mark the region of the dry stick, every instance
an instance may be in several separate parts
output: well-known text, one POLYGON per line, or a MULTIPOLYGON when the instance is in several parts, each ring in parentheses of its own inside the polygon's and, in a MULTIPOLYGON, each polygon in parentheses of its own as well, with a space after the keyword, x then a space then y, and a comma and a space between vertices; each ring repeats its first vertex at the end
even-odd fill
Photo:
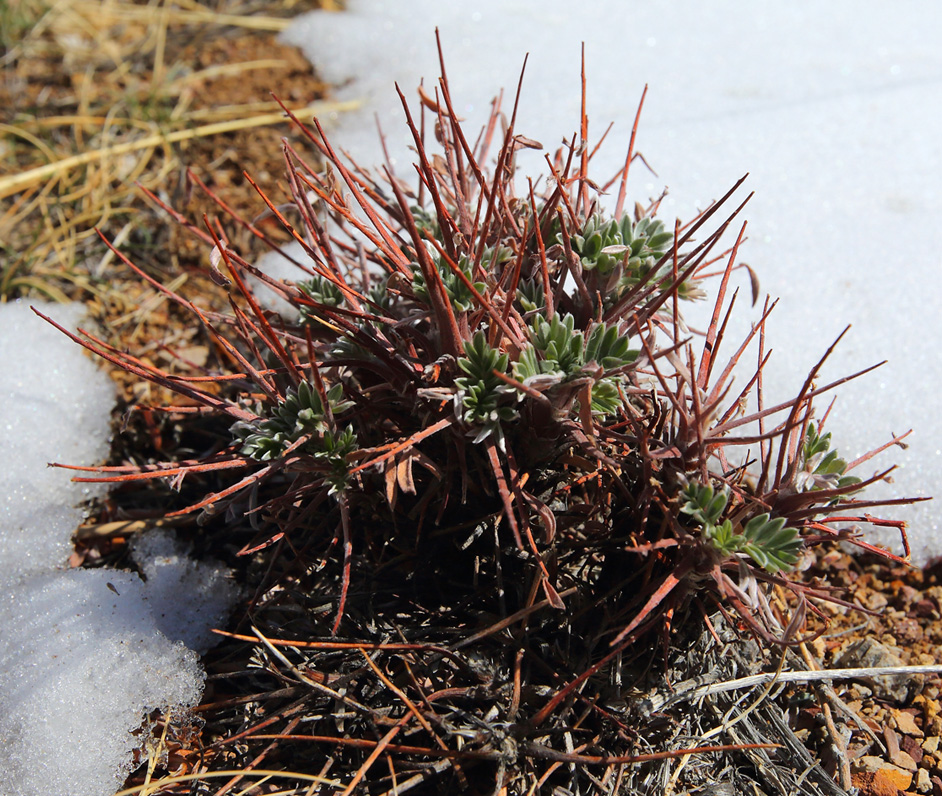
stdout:
MULTIPOLYGON (((826 683, 816 690, 834 750, 836 750, 837 763, 839 767, 842 787, 849 790, 852 786, 851 770, 847 749, 849 737, 843 738, 835 725, 832 708, 832 701, 836 700, 840 703, 840 698, 831 690, 831 694, 826 693, 826 683)), ((806 664, 813 670, 820 670, 820 666, 809 650, 807 644, 799 644, 799 651, 806 664)), ((862 728, 866 726, 863 720, 852 714, 857 725, 862 728)), ((785 605, 778 588, 776 594, 781 607, 785 605)), ((841 702, 842 712, 850 710, 841 702)))
POLYGON ((650 614, 695 567, 698 562, 691 557, 678 563, 674 570, 668 574, 629 625, 624 628, 610 644, 612 648, 616 646, 641 624, 650 614))
MULTIPOLYGON (((747 222, 743 222, 741 229, 731 252, 718 289, 712 315, 710 320, 701 358, 700 367, 696 377, 696 387, 705 392, 713 369, 715 350, 719 345, 717 329, 731 274, 739 248, 744 238, 747 222)), ((730 305, 730 311, 735 300, 735 294, 730 305)), ((724 319, 723 326, 724 330, 726 324, 724 319)))
MULTIPOLYGON (((455 651, 509 627, 536 612, 551 606, 548 598, 544 600, 522 609, 484 629, 452 645, 449 649, 455 651)), ((559 594, 562 599, 579 591, 578 587, 572 587, 559 594)))
POLYGON ((208 218, 204 213, 204 223, 213 239, 216 251, 218 251, 239 291, 251 308, 253 313, 258 320, 258 327, 246 316, 244 320, 256 333, 285 366, 294 380, 295 385, 301 383, 304 378, 295 362, 280 343, 277 335, 237 269, 230 258, 228 248, 213 229, 208 218))
MULTIPOLYGON (((345 166, 342 159, 330 142, 319 120, 315 115, 312 121, 317 135, 306 125, 299 121, 296 114, 283 105, 287 116, 298 126, 301 131, 322 154, 324 158, 338 173, 351 192, 354 199, 383 241, 379 242, 345 205, 341 206, 329 196, 321 193, 316 186, 305 179, 303 181, 316 191, 322 200, 367 236, 404 273, 408 274, 408 257, 400 251, 399 243, 393 236, 393 232, 379 216, 364 192, 371 198, 376 198, 368 186, 345 166)), ((412 218, 408 203, 403 198, 398 205, 405 208, 407 220, 412 218)), ((396 188, 395 181, 391 187, 396 188)))
MULTIPOLYGON (((455 117, 445 112, 442 107, 441 101, 435 103, 435 109, 438 118, 441 131, 451 128, 452 132, 452 138, 444 148, 449 177, 454 187, 454 194, 452 198, 457 208, 461 234, 469 237, 473 236, 473 222, 468 211, 469 203, 466 190, 467 181, 464 177, 464 166, 461 156, 462 151, 454 136, 454 130, 458 125, 455 117), (446 117, 451 120, 450 126, 445 123, 446 117)), ((436 87, 436 96, 439 96, 439 91, 436 87)), ((443 141, 446 140, 443 132, 443 141)))
MULTIPOLYGON (((600 756, 561 752, 538 743, 523 743, 522 748, 532 757, 566 763, 601 765, 642 762, 681 757, 685 755, 757 749, 778 749, 781 745, 772 743, 703 746, 634 755, 614 756, 600 756)), ((471 750, 443 750, 407 745, 387 743, 382 740, 359 739, 297 734, 257 734, 250 737, 255 740, 287 740, 306 741, 362 748, 373 748, 375 757, 384 750, 392 753, 421 755, 431 757, 453 757, 457 759, 499 760, 503 754, 500 750, 493 749, 471 750)), ((409 718, 407 713, 399 723, 409 718)))
MULTIPOLYGON (((737 713, 734 718, 730 719, 731 714, 738 708, 735 704, 724 715, 721 723, 712 729, 701 735, 701 740, 706 740, 723 732, 728 732, 732 727, 741 722, 752 712, 762 704, 780 681, 778 679, 785 661, 786 651, 782 653, 776 671, 771 673, 773 677, 759 696, 748 706, 737 713)), ((784 635, 788 637, 788 629, 784 635)))
POLYGON ((149 785, 140 785, 117 792, 113 796, 136 796, 154 786, 164 787, 185 782, 192 782, 208 778, 216 778, 238 776, 250 776, 262 778, 276 777, 285 778, 293 778, 309 782, 338 787, 342 785, 339 781, 323 777, 298 772, 273 770, 252 770, 230 769, 219 771, 198 773, 167 777, 149 785))
POLYGON ((345 490, 341 490, 338 500, 341 512, 341 526, 343 541, 342 579, 341 590, 338 602, 337 613, 331 631, 332 635, 336 635, 343 617, 350 584, 352 557, 353 548, 348 497, 345 490))
POLYGON ((651 711, 659 711, 677 703, 696 700, 706 696, 734 690, 751 688, 757 685, 774 682, 779 683, 806 683, 811 682, 868 678, 886 676, 896 676, 926 674, 942 674, 942 665, 915 665, 911 666, 829 669, 812 671, 766 672, 720 683, 702 686, 666 697, 656 697, 646 701, 651 711))
MULTIPOLYGON (((866 542, 858 538, 849 538, 845 540, 860 548, 905 565, 911 565, 909 549, 908 537, 905 533, 905 523, 875 517, 866 513, 861 516, 831 516, 809 524, 810 528, 824 532, 836 538, 840 537, 841 532, 827 527, 826 523, 843 522, 859 523, 866 522, 881 527, 895 527, 902 533, 905 552, 905 557, 900 557, 881 547, 866 542)), ((930 499, 928 498, 910 499, 910 503, 930 499)), ((904 506, 907 503, 899 503, 904 506)))
MULTIPOLYGON (((725 426, 727 431, 732 429, 792 408, 798 399, 806 400, 814 398, 826 392, 831 391, 845 383, 858 378, 882 366, 887 361, 882 361, 847 376, 842 377, 819 388, 810 389, 798 398, 787 401, 740 418, 729 421, 725 426)), ((789 419, 782 423, 783 427, 797 424, 789 419)), ((797 425, 802 424, 799 419, 797 425)))
POLYGON ((671 260, 671 274, 673 285, 671 292, 672 314, 671 335, 674 346, 677 346, 679 342, 679 325, 680 321, 679 300, 679 294, 680 284, 678 280, 679 274, 679 261, 678 240, 680 229, 680 220, 678 217, 675 221, 672 243, 671 260))
POLYGON ((585 61, 585 45, 583 41, 581 51, 581 92, 580 125, 580 163, 578 180, 579 184, 579 193, 577 197, 577 207, 581 204, 582 217, 588 217, 590 205, 588 191, 588 120, 586 108, 587 92, 585 61))
POLYGON ((158 371, 151 372, 129 363, 110 353, 97 343, 101 342, 91 336, 87 339, 77 336, 31 306, 34 313, 45 320, 75 342, 93 353, 114 364, 142 378, 192 398, 200 403, 214 408, 233 417, 237 420, 251 420, 256 417, 251 413, 230 405, 215 396, 190 388, 185 385, 174 386, 169 377, 164 376, 158 371))
MULTIPOLYGON (((434 714, 430 700, 418 680, 405 656, 399 656, 409 676, 410 681, 418 692, 421 700, 428 710, 434 714)), ((444 740, 434 730, 428 721, 411 702, 407 702, 422 726, 432 737, 441 751, 448 751, 448 747, 444 740)), ((399 690, 377 669, 361 647, 360 652, 383 680, 398 694, 399 690)), ((467 780, 460 766, 452 760, 452 764, 463 788, 467 789, 468 785, 467 780)), ((407 699, 403 693, 403 700, 407 699)), ((391 766, 392 761, 388 758, 391 766)))
MULTIPOLYGON (((809 390, 813 387, 814 380, 821 368, 850 328, 849 323, 838 336, 810 371, 799 393, 792 402, 788 418, 788 424, 794 426, 796 420, 803 407, 807 405, 806 415, 810 414, 809 390)), ((797 467, 798 459, 797 455, 787 462, 788 448, 785 438, 779 448, 773 484, 777 490, 783 482, 783 475, 789 482, 797 467)), ((806 424, 805 419, 801 423, 806 424)))
POLYGON ((488 456, 497 484, 505 515, 513 533, 518 550, 524 550, 522 538, 513 509, 510 490, 497 453, 497 444, 491 435, 485 441, 488 456))
MULTIPOLYGON (((628 175, 634 154, 634 149, 639 122, 648 87, 646 83, 636 113, 629 142, 625 164, 621 173, 620 183, 614 217, 619 219, 622 215, 626 193, 627 181, 628 175)), ((675 230, 675 242, 677 236, 675 230)))
MULTIPOLYGON (((444 757, 450 759, 489 760, 499 759, 503 753, 499 750, 486 748, 481 750, 465 749, 460 750, 444 749, 437 749, 412 745, 388 743, 384 748, 390 754, 420 755, 428 757, 444 757)), ((261 740, 276 739, 296 741, 303 741, 355 748, 366 749, 374 749, 381 741, 371 739, 300 734, 256 734, 251 736, 251 740, 261 740)))
MULTIPOLYGON (((271 751, 277 747, 278 735, 271 743, 248 764, 246 773, 250 773, 271 751)), ((241 774, 236 776, 213 796, 223 796, 244 778, 247 774, 241 774)), ((297 726, 302 719, 295 717, 290 720, 285 730, 285 734, 290 734, 297 726)))
MULTIPOLYGON (((65 158, 0 180, 0 199, 4 198, 50 178, 62 172, 106 158, 163 144, 167 144, 262 126, 276 124, 286 121, 284 113, 261 114, 251 118, 214 123, 187 130, 155 134, 136 140, 113 145, 65 158)), ((318 102, 298 111, 299 114, 312 113, 324 113, 353 110, 360 106, 360 100, 340 102, 318 102)))
MULTIPOLYGON (((451 765, 454 765, 454 761, 449 759, 444 760, 439 760, 423 769, 420 773, 414 775, 408 779, 398 783, 391 789, 386 791, 378 796, 401 796, 416 787, 429 781, 431 776, 440 774, 451 765)), ((314 785, 310 786, 313 790, 314 785)))
POLYGON ((226 469, 237 469, 247 466, 247 462, 243 459, 234 458, 210 463, 185 463, 179 466, 167 466, 163 469, 151 469, 140 471, 123 468, 85 467, 54 462, 50 462, 48 466, 76 471, 93 472, 102 473, 120 469, 125 471, 115 475, 93 477, 74 477, 71 481, 96 483, 113 482, 122 482, 164 478, 184 474, 204 472, 226 469))
POLYGON ((397 725, 390 729, 376 745, 374 749, 354 775, 347 787, 340 796, 349 796, 354 791, 361 780, 368 772, 374 763, 399 732, 411 719, 412 715, 407 713, 400 720, 397 725))
MULTIPOLYGON (((504 195, 505 181, 505 174, 512 156, 513 140, 516 118, 528 56, 525 56, 519 80, 511 117, 505 133, 504 141, 498 154, 494 170, 492 183, 489 192, 482 189, 481 197, 487 201, 483 220, 480 226, 476 225, 479 217, 477 210, 475 217, 475 223, 479 238, 474 260, 480 263, 490 233, 493 219, 499 205, 507 209, 506 199, 504 195)), ((508 211, 502 216, 501 221, 512 221, 512 214, 508 211)))
MULTIPOLYGON (((448 648, 431 644, 400 642, 338 641, 303 641, 283 639, 268 638, 268 643, 276 647, 288 647, 298 649, 333 650, 381 650, 389 652, 394 651, 425 651, 440 654, 461 666, 467 665, 463 659, 448 648)), ((212 632, 227 638, 254 643, 255 637, 221 630, 213 628, 212 632)), ((455 648, 463 646, 464 642, 460 642, 455 648)), ((569 590, 563 594, 569 595, 569 590)), ((545 607, 541 603, 539 607, 545 607)))
POLYGON ((618 656, 632 643, 652 626, 655 620, 651 619, 648 624, 640 627, 636 633, 624 640, 617 646, 555 693, 551 699, 536 713, 530 721, 530 725, 535 728, 540 726, 549 716, 574 690, 618 656))
MULTIPOLYGON (((269 212, 279 221, 282 226, 297 242, 313 261, 318 262, 318 253, 285 217, 281 211, 264 192, 246 170, 243 170, 243 175, 269 208, 269 212)), ((297 188, 297 194, 301 193, 298 184, 298 173, 289 167, 287 172, 293 193, 297 188)), ((336 284, 340 280, 333 274, 325 274, 314 265, 313 269, 320 275, 328 278, 336 284)), ((302 220, 307 220, 303 218, 304 211, 301 207, 301 202, 297 200, 297 209, 302 215, 302 220)))
POLYGON ((529 186, 529 195, 534 226, 534 236, 537 242, 540 261, 540 265, 546 310, 546 320, 551 321, 554 314, 554 306, 545 247, 539 220, 532 180, 528 180, 529 186))
MULTIPOLYGON (((619 316, 631 302, 643 297, 641 291, 654 292, 655 286, 648 284, 654 277, 661 265, 667 262, 668 257, 672 257, 672 252, 667 252, 641 280, 641 281, 606 311, 603 320, 619 316)), ((727 228, 743 209, 753 195, 751 192, 727 218, 720 227, 685 257, 685 264, 696 257, 703 258, 713 247, 727 228)), ((723 197, 698 216, 677 243, 678 247, 686 243, 699 228, 716 213, 737 190, 747 178, 748 174, 738 180, 723 197)), ((669 296, 672 287, 659 299, 653 303, 648 313, 652 315, 669 296)), ((685 270, 681 275, 681 280, 685 281, 689 275, 685 270)), ((691 275, 695 268, 690 268, 691 275)))
MULTIPOLYGON (((327 686, 305 675, 254 626, 250 627, 253 633, 272 655, 284 664, 295 676, 299 681, 324 694, 367 715, 371 716, 375 719, 379 718, 376 712, 352 698, 327 686)), ((255 737, 249 730, 219 742, 215 745, 231 743, 241 737, 255 737)))
POLYGON ((739 751, 758 749, 776 749, 781 748, 779 744, 739 744, 695 747, 691 748, 634 755, 614 756, 599 756, 570 753, 563 753, 535 743, 525 743, 521 745, 525 751, 534 757, 562 762, 566 762, 578 764, 600 764, 605 765, 644 762, 681 757, 696 754, 705 754, 718 752, 739 751))
POLYGON ((495 306, 479 293, 472 282, 448 254, 437 240, 432 237, 425 238, 433 245, 441 256, 442 261, 465 286, 480 305, 515 345, 522 348, 526 343, 517 332, 509 326, 495 306))
MULTIPOLYGON (((238 224, 262 241, 271 249, 278 249, 278 244, 268 237, 253 224, 243 219, 238 212, 225 203, 221 198, 206 185, 192 169, 188 168, 186 172, 186 180, 195 184, 219 207, 238 224)), ((189 232, 211 246, 213 242, 209 235, 172 207, 165 203, 151 191, 144 186, 139 184, 141 189, 149 199, 170 215, 175 221, 189 232)), ((303 269, 301 263, 282 250, 280 255, 295 265, 303 269)))
POLYGON ((290 164, 288 174, 293 194, 297 194, 302 201, 308 231, 314 238, 317 243, 326 265, 335 270, 339 270, 329 234, 318 218, 310 199, 308 192, 302 190, 301 184, 306 178, 300 173, 302 169, 312 175, 312 170, 291 145, 288 141, 284 140, 283 144, 286 162, 290 164), (289 158, 294 158, 293 164, 289 158))
POLYGON ((379 668, 376 664, 369 656, 363 648, 358 649, 368 665, 382 682, 392 691, 393 691, 406 706, 426 732, 440 741, 428 721, 418 708, 405 692, 394 684, 379 668))
MULTIPOLYGON (((712 401, 717 395, 717 389, 727 381, 736 366, 757 332, 762 329, 767 318, 776 305, 778 301, 765 304, 762 315, 752 328, 729 361, 717 381, 707 400, 712 401)), ((765 353, 764 346, 764 339, 760 337, 760 345, 757 369, 743 388, 736 400, 731 403, 729 409, 710 432, 714 434, 735 416, 739 403, 746 398, 754 385, 760 384, 762 371, 772 352, 765 353)), ((760 423, 760 433, 764 432, 764 424, 760 423)), ((761 410, 763 406, 760 402, 757 409, 761 410)))
MULTIPOLYGON (((407 199, 390 173, 390 183, 400 207, 411 239, 414 243, 419 267, 425 279, 434 316, 441 329, 442 343, 447 353, 459 358, 463 351, 462 339, 454 311, 445 289, 440 272, 423 243, 423 239, 412 216, 407 199)), ((400 90, 400 96, 408 114, 405 99, 400 90)), ((409 122, 413 130, 416 130, 409 115, 409 122)))
MULTIPOLYGON (((485 178, 472 149, 467 142, 452 104, 439 33, 436 27, 436 41, 438 50, 441 73, 440 87, 449 118, 454 122, 452 126, 455 139, 460 146, 460 151, 464 151, 469 168, 473 171, 481 192, 486 192, 487 186, 485 178)), ((490 121, 493 121, 494 113, 492 112, 490 121)))
POLYGON ((263 478, 274 469, 274 465, 267 465, 259 470, 255 471, 235 484, 218 492, 212 493, 202 500, 184 508, 165 514, 167 518, 182 516, 210 506, 223 499, 238 492, 263 478))
POLYGON ((853 469, 874 457, 885 450, 895 445, 905 449, 907 446, 901 443, 904 439, 912 434, 912 428, 910 430, 900 435, 893 434, 892 439, 880 446, 868 452, 863 454, 846 465, 845 472, 853 469))

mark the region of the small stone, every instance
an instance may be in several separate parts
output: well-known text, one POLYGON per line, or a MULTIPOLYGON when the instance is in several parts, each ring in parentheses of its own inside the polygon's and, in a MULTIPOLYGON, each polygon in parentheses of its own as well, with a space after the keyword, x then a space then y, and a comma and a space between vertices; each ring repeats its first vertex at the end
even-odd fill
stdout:
POLYGON ((894 584, 898 595, 904 604, 909 604, 918 598, 920 594, 919 590, 903 582, 895 582, 899 585, 894 584))
POLYGON ((856 771, 874 773, 886 764, 883 758, 875 755, 864 755, 851 762, 852 767, 856 771))
POLYGON ((896 790, 905 790, 912 784, 913 778, 912 772, 889 763, 874 755, 865 755, 851 763, 853 774, 852 778, 855 787, 859 788, 862 796, 883 796, 887 794, 891 796, 896 796, 896 790))
POLYGON ((899 789, 894 786, 889 782, 882 779, 878 781, 877 774, 870 772, 852 773, 852 784, 858 791, 861 796, 897 796, 899 789))
POLYGON ((922 708, 926 721, 930 721, 940 714, 940 706, 937 700, 925 697, 921 694, 913 699, 913 706, 919 706, 922 708))
POLYGON ((913 604, 912 609, 915 614, 920 618, 935 618, 933 615, 938 613, 934 602, 928 599, 923 599, 913 604))
POLYGON ((902 643, 908 646, 912 646, 922 640, 924 636, 924 632, 922 626, 917 619, 910 618, 905 618, 898 621, 895 625, 895 637, 902 643))
POLYGON ((891 765, 887 764, 880 771, 876 772, 876 779, 882 779, 890 783, 900 790, 907 790, 913 782, 914 777, 912 772, 903 770, 891 765))
POLYGON ((900 750, 893 754, 891 758, 892 763, 901 768, 914 773, 918 768, 917 764, 911 755, 904 751, 900 750))
POLYGON ((942 736, 942 713, 939 702, 935 699, 924 698, 921 700, 917 697, 913 704, 917 704, 921 705, 925 719, 924 726, 926 730, 926 734, 932 736, 942 736))
POLYGON ((893 765, 884 763, 882 768, 872 772, 868 771, 859 771, 852 774, 852 784, 859 789, 861 796, 897 796, 898 790, 906 790, 911 784, 914 776, 909 772, 899 769, 893 765))
POLYGON ((915 788, 918 793, 926 793, 930 792, 932 786, 929 774, 925 769, 919 769, 916 774, 915 788))
POLYGON ((923 737, 924 733, 916 724, 913 716, 910 712, 895 709, 891 709, 891 713, 896 723, 897 728, 901 733, 918 737, 923 737))
POLYGON ((924 758, 924 752, 918 740, 914 736, 904 735, 901 740, 901 748, 910 755, 917 765, 921 765, 924 758))
POLYGON ((922 748, 926 753, 933 754, 938 750, 940 742, 940 736, 931 736, 922 741, 922 748))
MULTIPOLYGON (((864 638, 849 646, 835 663, 838 668, 870 668, 903 666, 903 660, 887 646, 872 639, 864 638)), ((915 680, 914 676, 898 675, 873 677, 874 694, 901 702, 905 701, 909 692, 909 683, 915 680)))

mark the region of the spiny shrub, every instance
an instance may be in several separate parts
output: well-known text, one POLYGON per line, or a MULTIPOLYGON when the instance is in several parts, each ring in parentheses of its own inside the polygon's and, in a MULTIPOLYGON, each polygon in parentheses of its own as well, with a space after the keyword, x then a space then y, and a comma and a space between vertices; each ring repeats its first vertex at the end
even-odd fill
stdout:
MULTIPOLYGON (((690 242, 733 193, 672 233, 654 216, 659 202, 624 211, 624 189, 634 151, 618 176, 620 198, 610 211, 589 179, 586 140, 548 157, 549 189, 517 196, 516 151, 540 146, 507 128, 490 177, 483 168, 497 113, 477 151, 468 146, 444 82, 432 110, 444 156, 430 157, 404 102, 419 155, 419 186, 412 192, 387 172, 386 185, 342 160, 315 120, 316 131, 297 123, 327 164, 318 170, 286 143, 286 165, 300 230, 262 196, 306 254, 297 283, 272 281, 228 248, 214 225, 200 235, 213 246, 211 261, 223 263, 244 303, 229 321, 206 321, 244 370, 221 397, 86 341, 104 356, 232 420, 230 445, 207 462, 170 466, 173 474, 211 466, 249 471, 239 482, 187 508, 217 511, 276 476, 292 475, 288 491, 298 499, 269 505, 268 528, 299 528, 320 490, 343 507, 341 523, 347 558, 355 546, 350 519, 383 487, 391 527, 401 492, 414 494, 410 517, 442 523, 450 505, 463 515, 472 510, 468 495, 479 491, 487 515, 508 527, 515 546, 543 572, 541 585, 552 605, 564 604, 543 563, 562 520, 572 534, 591 520, 611 536, 615 516, 628 511, 634 520, 621 548, 651 560, 667 558, 676 574, 707 569, 722 594, 731 591, 731 578, 753 577, 752 565, 777 576, 793 567, 807 542, 834 535, 826 516, 854 509, 850 496, 868 483, 853 477, 812 418, 812 399, 834 386, 812 387, 820 362, 792 402, 746 414, 742 407, 758 382, 758 371, 738 395, 730 397, 731 375, 747 344, 762 330, 769 310, 717 376, 726 287, 738 248, 713 254, 741 205, 695 246, 690 242), (679 300, 705 297, 700 274, 721 259, 725 261, 711 322, 701 344, 685 335, 679 300), (297 308, 285 317, 261 310, 244 276, 253 274, 297 308), (730 466, 736 448, 760 449, 754 467, 730 466), (652 534, 676 541, 671 556, 646 552, 652 534), (589 474, 597 485, 576 501, 572 484, 589 474), (751 424, 762 430, 738 438, 733 432, 751 424), (550 508, 562 491, 567 492, 567 508, 550 508), (427 475, 416 479, 411 471, 417 462, 427 475)), ((747 609, 743 619, 765 633, 778 624, 747 609)), ((627 625, 633 631, 655 606, 649 604, 627 625)))
MULTIPOLYGON (((792 590, 801 612, 827 596, 788 577, 807 545, 849 534, 841 529, 867 519, 856 493, 886 472, 861 481, 846 475, 857 463, 841 460, 814 417, 813 400, 845 380, 814 386, 824 355, 791 401, 766 407, 760 394, 768 300, 759 323, 723 363, 719 355, 733 301, 727 294, 745 224, 728 249, 719 244, 745 205, 720 215, 740 183, 691 222, 668 227, 656 215, 660 200, 625 208, 626 181, 635 158, 633 137, 611 201, 589 178, 592 145, 576 139, 550 157, 540 193, 515 172, 517 151, 538 147, 495 110, 477 146, 469 145, 443 79, 433 100, 425 97, 421 124, 402 101, 417 153, 415 188, 387 169, 380 178, 350 163, 331 145, 316 119, 313 129, 293 119, 324 165, 313 166, 293 145, 284 143, 290 207, 261 197, 301 248, 297 282, 272 280, 229 248, 219 220, 200 228, 166 207, 205 241, 231 286, 232 315, 213 316, 139 272, 205 324, 234 369, 178 378, 88 336, 82 344, 133 373, 174 390, 205 417, 223 418, 230 437, 201 459, 144 467, 116 466, 90 480, 221 477, 231 470, 239 475, 175 513, 226 516, 230 525, 254 529, 242 552, 291 548, 311 560, 338 561, 342 586, 333 599, 333 632, 343 632, 354 555, 382 562, 385 549, 414 550, 452 533, 458 555, 482 535, 496 544, 473 547, 477 579, 518 571, 531 590, 492 580, 501 618, 534 606, 539 589, 584 651, 562 656, 542 698, 507 709, 507 723, 533 728, 573 700, 583 682, 690 600, 732 610, 759 638, 779 644, 801 640, 761 594, 770 583, 792 590), (711 318, 703 336, 691 337, 683 322, 682 301, 705 297, 703 275, 719 271, 711 318), (293 313, 276 313, 260 308, 248 276, 293 305, 293 313), (731 378, 750 342, 758 345, 758 366, 737 392, 731 378), (431 154, 419 129, 433 129, 442 154, 431 154), (493 170, 485 167, 493 138, 499 141, 493 170)), ((265 233, 246 220, 235 219, 264 239, 265 233)))

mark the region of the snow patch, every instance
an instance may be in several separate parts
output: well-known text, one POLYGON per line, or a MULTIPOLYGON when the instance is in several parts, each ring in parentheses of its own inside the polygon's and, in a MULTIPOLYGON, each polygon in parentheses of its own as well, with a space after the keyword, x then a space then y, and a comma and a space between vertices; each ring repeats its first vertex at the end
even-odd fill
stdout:
MULTIPOLYGON (((24 301, 0 306, 0 396, 6 417, 0 438, 0 624, 0 792, 5 796, 108 796, 121 787, 133 764, 133 754, 148 738, 142 724, 150 710, 195 706, 202 694, 204 674, 197 655, 213 644, 210 628, 222 623, 237 595, 224 567, 214 562, 192 562, 185 547, 165 532, 143 534, 134 544, 134 558, 148 579, 145 583, 137 574, 112 570, 65 570, 73 534, 84 514, 75 506, 101 489, 70 482, 71 471, 46 467, 50 460, 92 466, 107 457, 110 415, 114 402, 114 386, 77 345, 33 313, 24 301)), ((39 305, 40 311, 73 328, 83 314, 80 306, 39 305)))
POLYGON ((0 596, 0 672, 0 790, 9 796, 38 796, 52 793, 73 796, 107 796, 120 788, 132 767, 132 752, 142 744, 139 733, 145 714, 153 709, 195 705, 200 698, 204 674, 196 654, 179 642, 171 642, 157 629, 143 582, 136 574, 116 571, 75 569, 28 576, 0 596))
POLYGON ((152 530, 133 539, 130 546, 133 559, 141 569, 146 580, 146 598, 153 612, 155 625, 168 639, 181 642, 202 655, 218 642, 220 637, 211 630, 223 626, 239 594, 238 586, 228 578, 230 572, 218 562, 193 560, 189 546, 179 541, 172 532, 164 530, 152 530))
MULTIPOLYGON (((75 505, 104 491, 99 485, 70 483, 70 471, 46 467, 52 461, 89 466, 103 460, 108 452, 110 412, 115 400, 114 386, 74 342, 32 312, 26 302, 18 301, 0 306, 0 405, 5 407, 0 432, 0 501, 0 580, 64 565, 72 549, 70 538, 82 519, 82 511, 75 505)), ((36 307, 66 327, 75 327, 84 313, 80 305, 40 305, 36 307)))

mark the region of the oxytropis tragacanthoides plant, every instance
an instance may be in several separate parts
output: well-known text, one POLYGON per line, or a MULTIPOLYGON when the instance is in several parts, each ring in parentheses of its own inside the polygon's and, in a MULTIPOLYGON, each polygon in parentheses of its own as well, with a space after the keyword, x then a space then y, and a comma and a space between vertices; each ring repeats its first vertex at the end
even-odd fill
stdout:
MULTIPOLYGON (((291 549, 305 560, 341 561, 331 628, 342 633, 354 555, 386 562, 384 549, 415 550, 452 532, 456 551, 472 546, 476 577, 494 585, 495 602, 484 609, 499 619, 549 606, 562 612, 560 623, 583 637, 585 653, 560 660, 542 701, 527 707, 528 726, 537 727, 578 693, 579 685, 693 598, 701 607, 730 606, 760 638, 794 644, 796 627, 763 597, 769 583, 793 591, 800 613, 829 597, 787 577, 808 545, 840 536, 870 548, 844 529, 871 520, 857 492, 886 472, 860 482, 846 474, 869 457, 845 464, 813 418, 812 400, 846 380, 815 387, 820 361, 792 401, 768 407, 760 396, 769 303, 747 339, 721 365, 720 346, 735 299, 727 291, 746 224, 728 250, 719 245, 746 203, 720 216, 738 185, 688 224, 667 227, 656 216, 660 200, 626 209, 626 180, 636 158, 634 130, 623 167, 603 189, 616 188, 615 201, 602 205, 599 187, 588 178, 592 149, 583 115, 581 138, 546 159, 548 174, 541 192, 515 175, 515 153, 540 145, 515 133, 515 112, 502 128, 499 104, 476 147, 468 144, 443 79, 433 100, 424 94, 421 123, 403 106, 417 152, 418 186, 413 190, 389 171, 380 179, 348 162, 332 147, 316 119, 313 130, 293 119, 324 165, 314 168, 292 144, 284 143, 290 205, 263 200, 301 249, 296 283, 272 280, 228 247, 222 222, 197 226, 165 208, 205 241, 231 290, 232 315, 209 315, 140 271, 141 276, 203 321, 233 369, 176 377, 88 336, 78 342, 124 369, 176 391, 202 414, 227 418, 231 437, 198 459, 151 466, 117 465, 88 480, 169 479, 236 472, 238 477, 172 514, 228 517, 233 527, 252 528, 242 552, 291 549), (718 277, 712 317, 704 335, 692 338, 682 321, 681 301, 705 297, 702 279, 712 269, 718 277), (248 281, 250 275, 294 307, 294 314, 262 310, 248 281), (759 363, 738 392, 732 389, 732 374, 752 343, 759 363), (429 154, 421 131, 433 126, 443 154, 429 154), (521 574, 525 586, 499 579, 504 567, 521 574), (484 167, 494 137, 498 143, 494 170, 484 167)), ((262 239, 262 229, 236 218, 262 239)))

